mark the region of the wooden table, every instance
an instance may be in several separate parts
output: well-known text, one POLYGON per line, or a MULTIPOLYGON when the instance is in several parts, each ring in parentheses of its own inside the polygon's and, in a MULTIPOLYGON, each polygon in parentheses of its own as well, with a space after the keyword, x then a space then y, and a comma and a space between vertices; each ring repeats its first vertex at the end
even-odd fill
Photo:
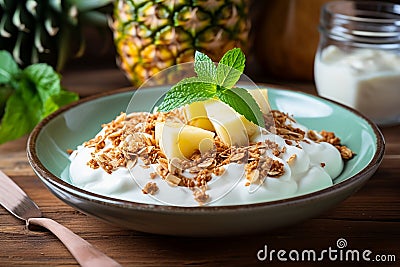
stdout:
MULTIPOLYGON (((371 255, 396 256, 396 262, 387 263, 374 263, 367 266, 400 266, 400 126, 382 128, 386 141, 386 153, 380 168, 361 190, 334 209, 298 225, 258 235, 223 238, 182 238, 152 235, 123 229, 109 225, 76 211, 59 200, 49 192, 34 174, 28 163, 25 151, 26 137, 0 146, 0 169, 13 178, 41 208, 44 216, 54 219, 67 227, 125 266, 179 266, 183 265, 202 266, 218 265, 223 266, 274 265, 283 263, 274 257, 272 263, 268 261, 260 262, 257 258, 257 252, 267 245, 269 250, 296 250, 301 251, 307 249, 318 251, 330 248, 337 248, 336 243, 339 238, 344 238, 347 242, 347 248, 362 251, 368 249, 372 251, 371 255)), ((71 266, 78 265, 63 245, 49 232, 29 232, 22 222, 12 216, 5 210, 0 207, 0 266, 40 266, 44 265, 59 266, 71 266)), ((120 72, 114 68, 92 71, 69 71, 64 74, 64 85, 71 90, 79 92, 83 96, 90 95, 100 91, 110 90, 129 85, 120 72)), ((344 262, 325 260, 324 264, 331 266, 349 266, 352 262, 344 262)), ((297 87, 313 93, 313 86, 309 84, 297 87)), ((304 262, 299 265, 314 266, 321 263, 311 262, 304 262)))

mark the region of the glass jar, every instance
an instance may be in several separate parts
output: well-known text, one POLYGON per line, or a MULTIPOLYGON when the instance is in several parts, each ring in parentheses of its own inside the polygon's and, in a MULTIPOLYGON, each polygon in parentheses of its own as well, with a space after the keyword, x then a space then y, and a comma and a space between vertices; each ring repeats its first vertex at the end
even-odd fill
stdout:
POLYGON ((333 1, 325 4, 321 9, 320 22, 320 40, 314 64, 314 76, 318 94, 354 108, 368 117, 379 125, 396 124, 400 122, 400 5, 375 1, 333 1))

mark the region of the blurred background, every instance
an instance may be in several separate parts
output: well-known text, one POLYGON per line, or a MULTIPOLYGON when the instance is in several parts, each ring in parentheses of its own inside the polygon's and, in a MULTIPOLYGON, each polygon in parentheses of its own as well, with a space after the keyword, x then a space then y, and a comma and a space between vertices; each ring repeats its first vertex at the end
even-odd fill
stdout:
MULTIPOLYGON (((313 82, 313 62, 319 39, 318 27, 320 8, 328 0, 280 0, 258 1, 248 1, 249 7, 248 17, 251 21, 251 29, 248 41, 246 73, 253 81, 266 83, 283 84, 293 83, 301 87, 313 82)), ((63 72, 67 74, 95 66, 99 71, 118 67, 116 62, 117 52, 113 40, 112 29, 100 34, 95 28, 86 26, 83 31, 87 39, 87 48, 83 56, 69 60, 63 72)), ((113 79, 112 84, 117 84, 121 86, 126 86, 131 84, 121 70, 121 75, 114 75, 109 78, 113 79)))
MULTIPOLYGON (((198 0, 192 2, 211 9, 210 13, 197 15, 195 22, 192 13, 184 6, 179 14, 173 14, 179 19, 178 24, 184 28, 182 21, 188 25, 188 31, 183 33, 172 30, 156 33, 158 39, 147 39, 142 36, 147 35, 142 26, 149 22, 150 26, 145 31, 153 31, 151 16, 161 17, 165 15, 162 11, 151 9, 154 1, 147 1, 145 6, 138 0, 60 1, 41 1, 27 0, 25 1, 4 1, 0 6, 0 48, 14 50, 16 43, 25 41, 29 46, 48 46, 52 41, 43 37, 43 32, 48 35, 49 29, 64 29, 58 25, 72 24, 68 34, 59 39, 72 44, 70 51, 62 56, 61 64, 53 64, 65 78, 63 82, 67 88, 74 91, 86 87, 88 91, 82 94, 90 94, 91 86, 95 86, 110 90, 126 86, 140 84, 140 79, 146 78, 153 73, 155 66, 146 61, 154 60, 153 48, 145 43, 155 43, 159 45, 167 42, 174 34, 178 36, 178 42, 185 43, 186 35, 191 34, 200 40, 195 44, 217 61, 224 51, 215 51, 220 48, 226 50, 235 46, 243 47, 247 56, 246 74, 256 82, 302 86, 313 83, 313 66, 319 38, 318 27, 321 6, 328 1, 324 0, 271 0, 267 1, 247 0, 240 1, 216 0, 198 0), (223 24, 228 30, 223 33, 236 42, 227 41, 221 46, 213 45, 209 40, 219 32, 211 30, 204 31, 202 27, 211 23, 218 27, 223 24), (127 67, 131 62, 145 62, 134 69, 127 67), (24 38, 12 36, 16 31, 24 32, 24 38), (233 5, 235 7, 226 12, 221 6, 233 5), (29 25, 42 25, 43 30, 39 32, 37 26, 32 30, 29 25), (136 42, 146 46, 135 49, 132 43, 136 42), (132 26, 126 25, 128 20, 135 20, 136 25, 132 26), (141 35, 141 39, 127 38, 133 34, 141 35), (53 10, 52 13, 35 12, 38 10, 53 10), (7 48, 7 42, 14 39, 14 43, 10 43, 7 48), (248 25, 246 21, 251 21, 251 29, 248 25), (212 8, 218 11, 214 15, 212 8), (231 17, 238 18, 232 22, 231 17), (54 3, 45 6, 47 2, 54 3), (84 49, 81 48, 83 39, 84 49), (55 2, 60 6, 54 6, 55 2), (110 21, 113 16, 114 22, 110 21), (139 73, 139 77, 134 76, 139 73), (137 16, 133 17, 134 12, 137 16)), ((158 65, 182 62, 191 58, 192 48, 179 52, 179 59, 170 59, 166 53, 176 48, 168 46, 158 65)), ((29 49, 22 46, 21 55, 29 49)), ((185 1, 171 1, 187 5, 185 1)))
MULTIPOLYGON (((248 62, 245 73, 257 82, 277 82, 289 80, 299 82, 313 82, 313 62, 319 39, 318 27, 320 8, 328 0, 280 0, 254 1, 250 2, 249 16, 251 20, 251 29, 247 54, 248 62)), ((84 32, 88 42, 85 54, 81 57, 70 60, 67 64, 66 69, 84 68, 93 64, 99 68, 107 68, 111 66, 116 66, 116 59, 117 53, 114 44, 111 30, 102 34, 90 27, 85 27, 84 32), (98 44, 106 44, 101 49, 98 44)))

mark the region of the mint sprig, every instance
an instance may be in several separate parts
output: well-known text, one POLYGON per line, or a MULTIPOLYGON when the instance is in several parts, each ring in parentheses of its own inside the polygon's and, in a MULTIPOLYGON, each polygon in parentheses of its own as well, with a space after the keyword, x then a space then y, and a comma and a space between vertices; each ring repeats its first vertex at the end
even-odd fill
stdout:
POLYGON ((8 51, 0 51, 0 144, 20 137, 30 132, 39 121, 62 106, 78 99, 78 94, 64 90, 60 83, 60 76, 49 65, 43 64, 33 64, 22 70, 18 66, 8 51))
POLYGON ((208 56, 200 52, 196 51, 195 56, 194 69, 198 77, 192 77, 183 79, 175 85, 167 92, 163 101, 158 108, 159 111, 167 112, 179 107, 199 101, 203 101, 209 99, 218 99, 231 107, 237 112, 242 115, 248 120, 260 126, 264 127, 264 122, 263 115, 256 101, 246 89, 234 87, 240 78, 244 70, 245 64, 245 55, 238 47, 228 51, 221 59, 217 67, 208 56))

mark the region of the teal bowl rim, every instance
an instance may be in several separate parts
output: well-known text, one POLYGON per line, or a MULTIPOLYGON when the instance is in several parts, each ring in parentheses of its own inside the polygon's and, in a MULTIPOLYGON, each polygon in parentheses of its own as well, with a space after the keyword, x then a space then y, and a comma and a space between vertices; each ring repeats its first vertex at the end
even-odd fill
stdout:
POLYGON ((341 182, 324 189, 298 196, 277 200, 251 204, 246 204, 223 206, 210 206, 186 207, 166 205, 148 204, 119 199, 90 192, 68 183, 50 172, 40 161, 36 153, 36 141, 43 127, 47 125, 54 118, 74 107, 100 98, 118 94, 126 93, 135 90, 130 87, 109 91, 87 97, 63 107, 42 120, 32 131, 29 136, 27 142, 27 155, 29 163, 36 174, 46 186, 50 185, 77 198, 84 199, 88 201, 103 205, 150 212, 184 214, 189 212, 192 214, 203 214, 212 212, 216 212, 220 213, 251 209, 257 209, 287 205, 295 205, 301 202, 307 202, 326 195, 333 194, 337 191, 345 188, 360 181, 360 185, 368 180, 378 168, 383 159, 385 148, 385 142, 384 137, 378 126, 359 112, 351 108, 337 102, 318 96, 295 90, 289 90, 279 86, 270 86, 266 86, 277 90, 281 90, 303 94, 310 97, 320 98, 346 109, 366 121, 372 129, 376 137, 376 150, 372 159, 361 171, 341 182))

